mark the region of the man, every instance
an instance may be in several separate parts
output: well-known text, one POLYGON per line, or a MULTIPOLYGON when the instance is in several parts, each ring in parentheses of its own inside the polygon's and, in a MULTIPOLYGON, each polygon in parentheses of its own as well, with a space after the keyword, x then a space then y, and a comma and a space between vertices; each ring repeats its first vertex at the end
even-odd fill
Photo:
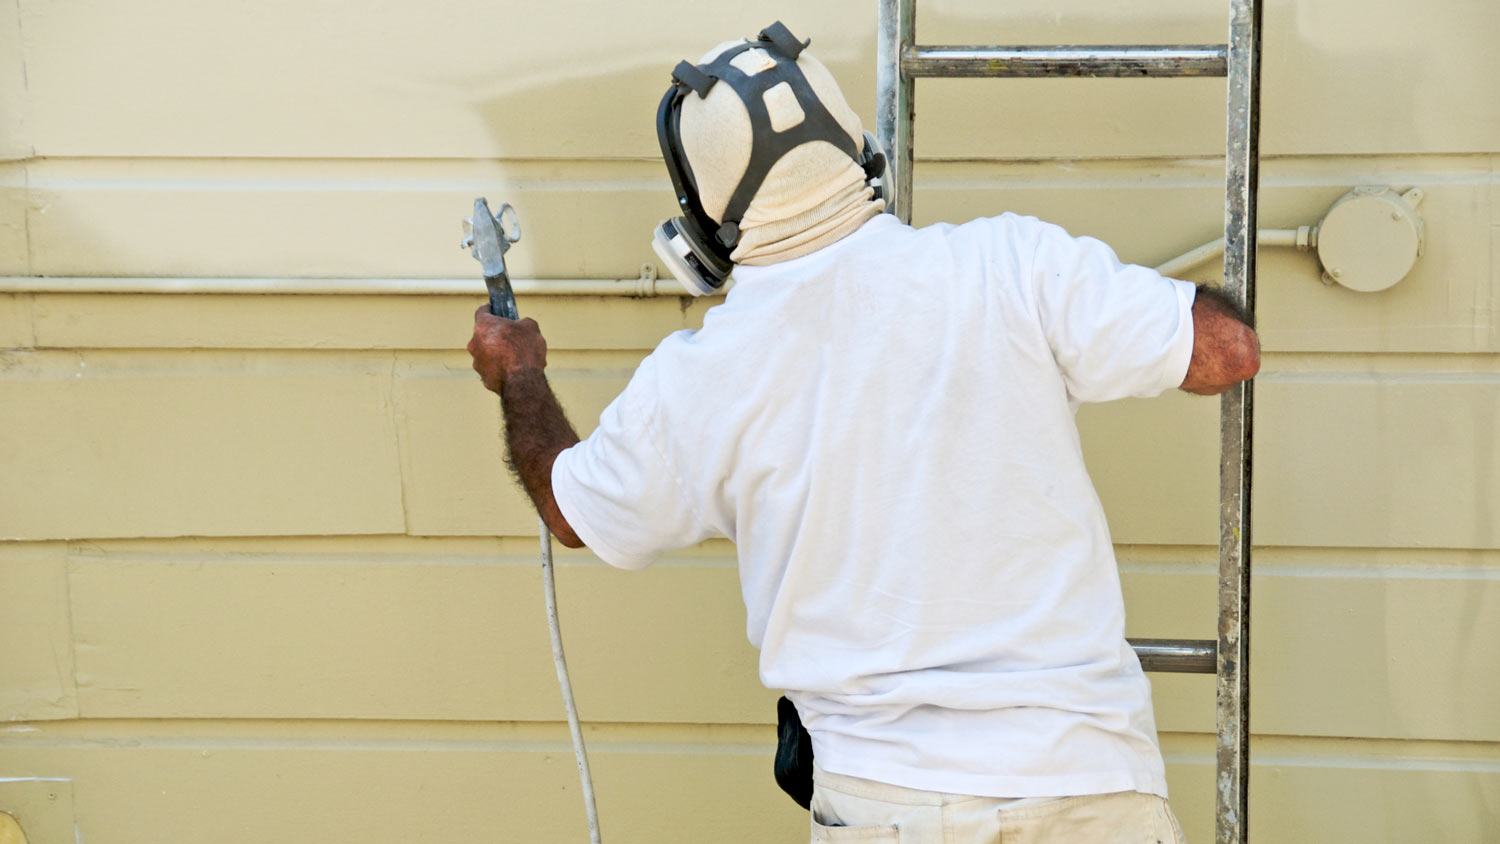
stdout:
POLYGON ((664 151, 687 216, 662 229, 674 238, 692 226, 692 248, 663 256, 711 288, 715 255, 733 265, 734 288, 697 331, 676 332, 647 357, 589 438, 579 443, 546 383, 544 342, 535 322, 499 320, 481 307, 469 348, 486 387, 501 394, 513 466, 556 536, 621 568, 642 568, 663 552, 721 534, 736 542, 750 637, 767 687, 785 689, 810 734, 817 765, 811 807, 814 840, 914 841, 1182 841, 1170 811, 1146 679, 1124 636, 1123 604, 1108 529, 1083 462, 1073 415, 1080 402, 1154 395, 1173 387, 1211 395, 1255 374, 1259 365, 1257 337, 1223 300, 1141 267, 1121 265, 1106 245, 1015 214, 914 230, 883 212, 859 122, 825 69, 777 24, 755 41, 721 44, 696 66, 680 65, 660 116, 664 151), (791 131, 823 133, 802 144, 791 131))

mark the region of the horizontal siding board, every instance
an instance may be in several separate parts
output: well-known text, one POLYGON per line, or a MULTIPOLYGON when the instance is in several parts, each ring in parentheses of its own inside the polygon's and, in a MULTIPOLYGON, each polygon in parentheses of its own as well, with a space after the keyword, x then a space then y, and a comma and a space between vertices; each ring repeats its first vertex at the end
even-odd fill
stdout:
POLYGON ((1500 450, 1496 448, 1495 432, 1500 429, 1500 380, 1492 375, 1359 375, 1338 377, 1300 374, 1262 380, 1257 390, 1255 510, 1257 539, 1267 544, 1290 545, 1493 548, 1500 544, 1500 450))
POLYGON ((32 271, 30 262, 31 252, 28 240, 28 205, 31 197, 25 185, 25 165, 6 165, 0 162, 0 272, 9 275, 30 275, 32 271))
MULTIPOLYGON (((498 398, 481 388, 476 375, 459 361, 440 369, 417 366, 398 373, 396 392, 404 461, 403 486, 409 533, 416 535, 536 535, 537 521, 531 503, 504 465, 505 451, 498 398)), ((620 389, 629 373, 611 369, 600 372, 554 368, 549 377, 565 410, 583 435, 594 428, 602 411, 620 389)))
MULTIPOLYGON (((1327 757, 1293 743, 1286 753, 1281 741, 1274 754, 1258 746, 1252 746, 1249 821, 1256 841, 1343 844, 1426 841, 1488 842, 1500 821, 1500 772, 1494 764, 1457 764, 1445 759, 1421 758, 1327 757)), ((1190 841, 1213 841, 1214 825, 1213 764, 1211 736, 1193 736, 1194 753, 1166 753, 1171 803, 1190 841)))
POLYGON ((0 722, 77 718, 79 711, 74 680, 72 633, 69 618, 65 545, 61 543, 31 544, 0 544, 0 655, 0 722))
MULTIPOLYGON (((354 12, 343 2, 271 3, 229 9, 184 9, 168 2, 128 3, 100 0, 79 6, 46 2, 24 3, 36 144, 44 155, 111 155, 445 157, 471 158, 643 154, 654 152, 653 109, 667 83, 666 73, 686 49, 707 49, 698 22, 663 20, 658 37, 621 46, 618 34, 639 28, 639 11, 591 2, 563 2, 518 13, 513 8, 470 2, 448 3, 440 10, 387 5, 354 12), (116 68, 91 85, 80 67, 116 68), (287 33, 286 20, 297 20, 296 34, 287 33)), ((735 31, 751 31, 765 25, 748 10, 717 15, 735 31)), ((831 9, 820 16, 837 21, 831 9)))
POLYGON ((1259 578, 1255 586, 1252 676, 1256 694, 1255 730, 1308 735, 1500 740, 1500 663, 1490 651, 1500 643, 1500 579, 1397 579, 1296 576, 1259 578))
POLYGON ((28 348, 34 345, 34 338, 32 328, 32 310, 33 296, 26 294, 0 294, 0 349, 28 348))
POLYGON ((394 424, 390 414, 389 358, 297 363, 284 356, 142 355, 0 352, 0 459, 10 482, 0 487, 0 537, 22 539, 135 536, 296 534, 317 533, 400 533, 404 527, 394 424))
POLYGON ((1128 544, 1208 544, 1216 541, 1218 512, 1218 402, 1175 391, 1155 399, 1122 401, 1082 407, 1077 417, 1086 463, 1109 520, 1110 532, 1116 542, 1128 544))
POLYGON ((478 181, 472 187, 418 192, 306 185, 280 189, 228 186, 205 190, 192 186, 119 189, 33 187, 30 200, 47 211, 29 216, 30 274, 50 276, 394 277, 462 277, 476 273, 478 264, 458 246, 461 222, 470 212, 476 195, 487 194, 496 203, 510 201, 523 214, 524 238, 506 258, 514 277, 634 278, 651 255, 651 229, 673 209, 670 191, 576 191, 566 183, 519 189, 478 181), (577 241, 581 226, 590 232, 586 249, 577 241))
MULTIPOLYGON (((589 2, 558 3, 526 13, 476 2, 449 2, 438 12, 391 4, 352 13, 340 2, 187 7, 167 2, 25 0, 20 7, 29 90, 28 133, 39 155, 136 156, 582 157, 658 155, 651 119, 674 63, 695 58, 719 39, 755 33, 764 14, 737 4, 710 4, 690 18, 657 20, 653 39, 620 41, 618 33, 638 31, 641 19, 635 7, 589 2)), ((1472 104, 1493 101, 1500 62, 1484 38, 1500 27, 1500 12, 1491 4, 1448 0, 1435 6, 1393 6, 1371 16, 1358 0, 1327 0, 1309 8, 1278 2, 1266 14, 1264 150, 1269 154, 1496 151, 1500 114, 1472 104)), ((1223 151, 1222 83, 1215 80, 926 80, 918 85, 921 155, 972 157, 1001 150, 1008 156, 1209 155, 1223 151)), ((1184 0, 1154 3, 1151 15, 1124 15, 1105 0, 1071 3, 1064 19, 1051 5, 1030 2, 1011 9, 971 0, 925 11, 920 29, 922 43, 1104 43, 1219 42, 1225 37, 1222 7, 1184 0)), ((873 123, 875 18, 869 6, 843 0, 801 9, 795 32, 812 39, 868 125, 873 123)))
POLYGON ((312 564, 234 563, 129 564, 83 559, 74 563, 69 579, 74 599, 81 709, 90 717, 352 717, 489 719, 504 713, 515 720, 548 718, 556 701, 547 683, 550 661, 541 603, 539 574, 534 568, 376 565, 326 561, 312 564))
MULTIPOLYGON (((418 729, 404 747, 331 740, 312 746, 296 741, 179 738, 112 743, 38 742, 0 747, 0 762, 7 770, 69 777, 79 833, 83 840, 127 844, 167 840, 319 842, 346 840, 381 842, 484 839, 508 843, 578 841, 586 834, 574 767, 563 733, 540 747, 505 741, 427 742, 418 729)), ((1375 761, 1330 757, 1293 745, 1290 752, 1252 755, 1251 816, 1259 840, 1361 844, 1373 841, 1487 841, 1500 815, 1500 773, 1491 765, 1455 765, 1443 759, 1397 756, 1375 761)), ((590 749, 602 826, 610 840, 627 842, 794 841, 806 836, 807 815, 776 789, 770 773, 772 734, 769 728, 748 746, 709 743, 634 745, 595 740, 590 749)), ((1192 750, 1167 753, 1173 807, 1191 841, 1213 838, 1212 760, 1208 736, 1184 736, 1192 750)))
MULTIPOLYGON (((332 841, 391 842, 459 840, 530 844, 588 839, 575 767, 565 744, 544 752, 481 746, 472 751, 350 749, 300 750, 272 746, 259 748, 70 748, 0 749, 0 762, 9 770, 44 770, 71 773, 80 839, 105 844, 155 844, 163 841, 266 842, 321 844, 332 841)), ((709 747, 692 754, 614 751, 596 746, 591 758, 603 827, 612 842, 793 841, 806 834, 808 816, 777 790, 770 774, 770 745, 753 755, 709 747)))
POLYGON ((0 133, 0 160, 30 157, 34 151, 28 141, 29 127, 27 123, 28 97, 25 57, 20 26, 20 4, 15 2, 0 10, 0 126, 6 127, 0 133))
POLYGON ((1335 763, 1285 765, 1272 763, 1259 765, 1259 777, 1252 777, 1252 823, 1260 840, 1338 842, 1354 843, 1427 841, 1490 842, 1500 827, 1500 773, 1492 769, 1480 772, 1441 767, 1431 770, 1372 769, 1358 763, 1345 767, 1335 763))
POLYGON ((1491 186, 1490 199, 1491 221, 1495 226, 1500 226, 1500 152, 1489 157, 1490 165, 1490 178, 1491 186))
MULTIPOLYGON (((482 560, 467 565, 391 563, 203 562, 162 563, 85 560, 76 561, 71 576, 79 649, 80 706, 89 717, 314 717, 551 720, 559 714, 538 570, 529 557, 482 560)), ((758 684, 753 650, 745 638, 735 571, 731 568, 667 567, 634 577, 599 565, 564 565, 558 575, 562 619, 582 718, 598 721, 759 723, 774 716, 774 697, 758 684)))
MULTIPOLYGON (((1500 594, 1500 577, 1485 569, 1472 578, 1456 571, 1427 578, 1301 573, 1275 565, 1257 575, 1253 589, 1252 694, 1255 733, 1304 736, 1500 741, 1500 673, 1489 666, 1494 657, 1480 654, 1500 639, 1500 622, 1492 621, 1500 594)), ((1215 576, 1186 571, 1178 573, 1124 574, 1123 580, 1133 637, 1214 638, 1215 576)), ((1153 674, 1156 722, 1163 731, 1213 731, 1213 678, 1209 676, 1153 674)))
MULTIPOLYGON (((430 561, 362 561, 358 553, 304 561, 294 554, 245 562, 205 555, 170 561, 92 555, 75 557, 70 575, 82 710, 88 717, 339 717, 453 720, 553 720, 558 710, 534 557, 520 548, 489 560, 468 550, 457 562, 445 562, 436 543, 430 561)), ((1500 741, 1500 578, 1439 576, 1387 579, 1274 570, 1257 578, 1254 653, 1256 731, 1291 735, 1500 741)), ((561 617, 581 713, 586 720, 623 722, 768 723, 775 695, 760 686, 732 561, 714 546, 637 573, 618 572, 574 554, 563 555, 559 576, 561 617)), ((1132 635, 1199 638, 1212 636, 1214 575, 1203 567, 1127 570, 1123 574, 1132 635)), ((1155 675, 1158 723, 1164 731, 1212 730, 1212 679, 1155 675)))
POLYGON ((482 389, 477 378, 457 374, 418 376, 404 372, 396 381, 395 396, 402 456, 402 484, 408 532, 416 536, 459 535, 537 535, 538 526, 530 500, 506 469, 499 397, 482 389))
POLYGON ((1482 313, 1488 312, 1490 319, 1490 337, 1500 338, 1500 182, 1492 187, 1492 213, 1497 216, 1497 220, 1490 230, 1491 275, 1496 281, 1487 288, 1480 291, 1476 297, 1478 310, 1482 313))
MULTIPOLYGON (((1500 381, 1494 375, 1342 373, 1264 373, 1257 384, 1254 508, 1255 538, 1260 544, 1282 546, 1495 548, 1500 540, 1493 515, 1500 511, 1500 454, 1492 445, 1500 414, 1500 381)), ((1217 526, 1217 403, 1175 393, 1165 398, 1086 408, 1079 416, 1089 466, 1118 542, 1134 544, 1207 544, 1215 541, 1217 526)))
MULTIPOLYGON (((409 529, 418 535, 531 534, 534 523, 529 507, 514 491, 501 464, 496 409, 458 351, 433 358, 343 353, 12 352, 5 354, 0 452, 26 484, 0 490, 0 536, 29 539, 125 536, 399 533, 409 529)), ((1282 546, 1500 548, 1492 515, 1500 510, 1500 452, 1490 447, 1500 410, 1500 379, 1489 373, 1418 372, 1288 372, 1263 374, 1258 392, 1256 535, 1261 544, 1282 546)), ((1128 544, 1208 544, 1217 523, 1215 402, 1174 393, 1163 398, 1086 408, 1080 415, 1085 452, 1117 541, 1128 544)), ((630 373, 614 355, 602 369, 590 368, 587 357, 567 356, 551 375, 579 431, 586 434, 630 373)), ((453 348, 467 340, 468 324, 455 302, 453 348)), ((640 312, 670 322, 671 307, 640 312)))

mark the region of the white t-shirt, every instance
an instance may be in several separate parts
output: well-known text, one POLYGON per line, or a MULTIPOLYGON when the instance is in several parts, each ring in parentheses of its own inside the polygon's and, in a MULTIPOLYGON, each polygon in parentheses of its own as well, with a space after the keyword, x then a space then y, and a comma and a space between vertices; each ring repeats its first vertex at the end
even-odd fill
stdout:
POLYGON ((556 501, 579 537, 603 560, 621 568, 641 568, 663 553, 720 534, 736 542, 749 639, 760 649, 760 678, 770 688, 787 690, 813 740, 815 758, 828 771, 919 789, 994 797, 1063 796, 1131 790, 1167 794, 1147 680, 1124 636, 1124 609, 1110 535, 1083 461, 1074 415, 1079 402, 1154 395, 1182 383, 1191 356, 1193 286, 1119 261, 1107 245, 1016 214, 916 230, 883 213, 846 238, 812 254, 766 267, 737 266, 734 288, 697 331, 676 331, 646 358, 590 437, 559 455, 551 474, 556 501))

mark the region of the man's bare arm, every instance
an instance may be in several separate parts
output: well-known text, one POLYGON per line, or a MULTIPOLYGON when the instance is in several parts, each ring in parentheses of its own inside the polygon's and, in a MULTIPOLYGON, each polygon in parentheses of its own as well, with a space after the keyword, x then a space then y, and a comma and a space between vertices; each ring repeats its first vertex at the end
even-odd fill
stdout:
POLYGON ((1194 344, 1190 365, 1180 389, 1200 395, 1217 395, 1235 384, 1253 377, 1260 369, 1260 349, 1257 335, 1241 316, 1234 304, 1220 290, 1200 285, 1192 310, 1194 325, 1194 344))
POLYGON ((579 441, 545 377, 546 344, 534 319, 512 321, 491 315, 485 305, 476 310, 474 335, 467 347, 485 387, 501 396, 508 456, 507 461, 549 528, 563 545, 574 549, 584 546, 556 504, 551 485, 551 469, 559 453, 579 441))

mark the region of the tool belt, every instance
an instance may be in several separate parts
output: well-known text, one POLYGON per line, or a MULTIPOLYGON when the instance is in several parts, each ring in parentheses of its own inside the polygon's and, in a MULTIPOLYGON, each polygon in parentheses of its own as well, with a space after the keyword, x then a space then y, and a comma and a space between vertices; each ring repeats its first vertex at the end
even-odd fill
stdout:
POLYGON ((789 699, 783 696, 777 702, 778 728, 778 742, 774 763, 774 773, 777 785, 804 809, 809 809, 813 790, 813 749, 810 736, 803 726, 795 706, 789 699))

